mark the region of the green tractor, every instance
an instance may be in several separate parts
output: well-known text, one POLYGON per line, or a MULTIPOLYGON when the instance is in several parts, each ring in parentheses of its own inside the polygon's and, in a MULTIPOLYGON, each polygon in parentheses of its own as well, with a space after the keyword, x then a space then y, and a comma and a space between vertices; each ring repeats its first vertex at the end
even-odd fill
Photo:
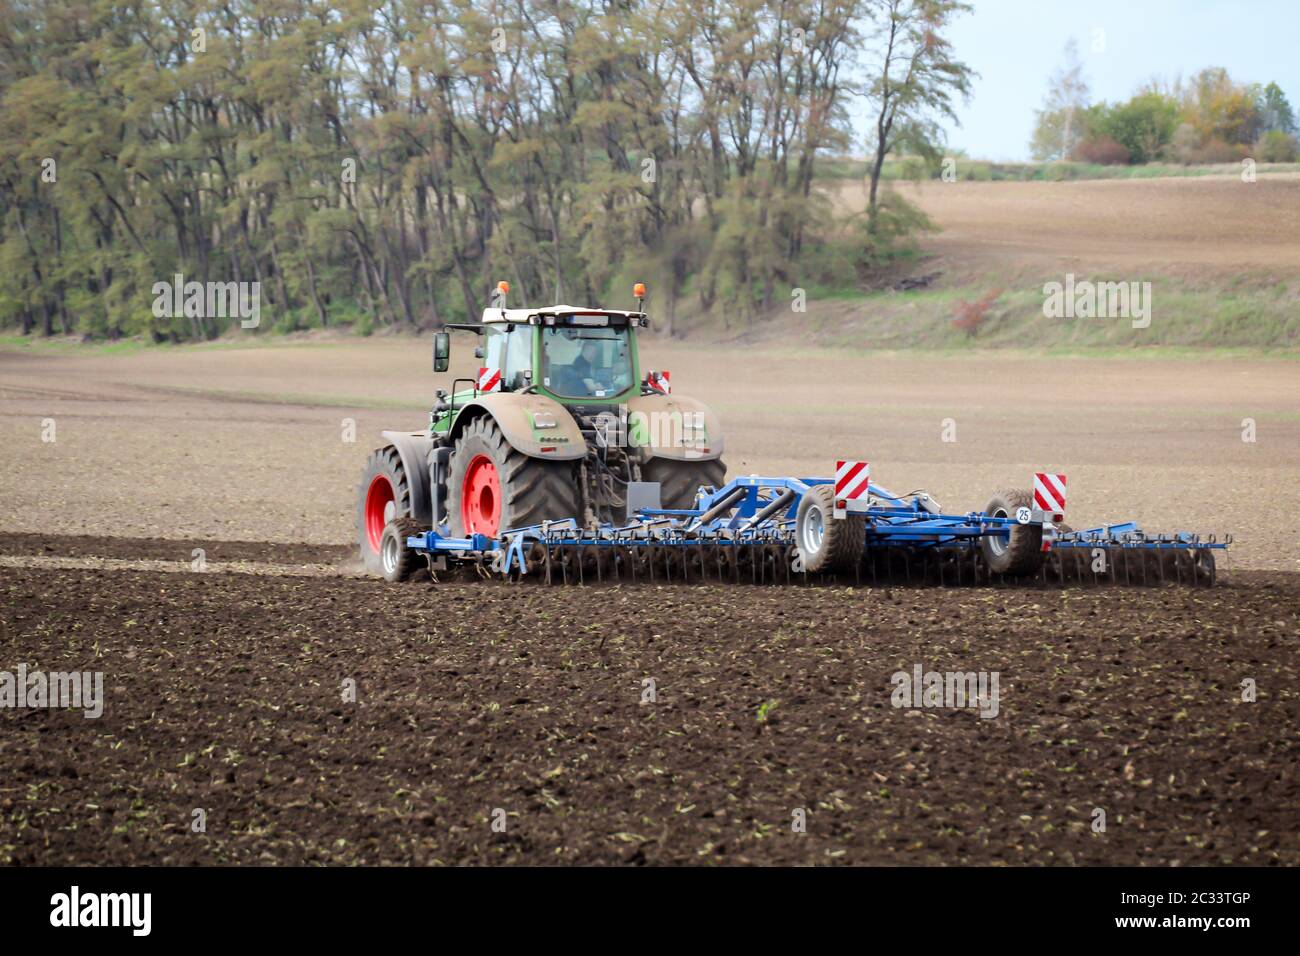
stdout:
MULTIPOLYGON (((477 334, 482 365, 476 379, 454 379, 449 389, 439 389, 425 432, 383 431, 386 443, 369 455, 358 491, 357 520, 360 555, 368 570, 383 574, 382 546, 385 528, 392 524, 401 535, 434 528, 459 538, 475 533, 496 536, 507 530, 570 518, 587 527, 621 521, 638 508, 690 509, 701 486, 717 487, 724 483, 723 438, 718 420, 702 402, 670 393, 667 373, 641 373, 636 332, 647 327, 643 284, 635 286, 636 312, 567 306, 513 309, 504 305, 508 287, 504 281, 479 324, 447 327, 477 334)), ((433 344, 433 371, 446 373, 450 364, 450 332, 437 332, 433 344)))

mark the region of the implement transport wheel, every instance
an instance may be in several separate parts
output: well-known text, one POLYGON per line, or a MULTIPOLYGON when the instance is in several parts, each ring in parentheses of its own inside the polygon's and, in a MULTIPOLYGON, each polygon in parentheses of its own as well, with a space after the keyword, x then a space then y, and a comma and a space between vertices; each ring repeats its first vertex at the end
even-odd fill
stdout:
POLYGON ((493 418, 485 415, 471 421, 455 442, 448 479, 448 514, 453 537, 479 533, 495 537, 504 530, 540 524, 544 520, 581 518, 578 489, 572 464, 532 458, 511 447, 493 418))
POLYGON ((665 509, 689 509, 694 507, 698 489, 705 484, 717 489, 725 483, 726 465, 721 459, 705 460, 677 460, 655 457, 641 466, 641 477, 644 482, 659 482, 661 507, 665 509))
POLYGON ((383 530, 380 543, 380 556, 381 572, 385 580, 394 583, 406 580, 412 573, 420 559, 420 555, 406 544, 407 536, 422 534, 425 530, 417 520, 405 516, 388 523, 383 530))
POLYGON ((1213 586, 1216 581, 1216 570, 1215 557, 1213 551, 1206 549, 1197 549, 1193 561, 1193 565, 1195 572, 1195 583, 1209 587, 1213 586))
POLYGON ((834 493, 832 484, 814 485, 801 499, 796 515, 796 542, 803 559, 804 570, 811 573, 852 571, 862 556, 865 548, 865 515, 849 514, 842 518, 834 518, 834 493))
POLYGON ((409 483, 397 449, 390 445, 375 450, 370 456, 362 473, 358 494, 356 523, 360 558, 369 573, 383 573, 380 555, 381 539, 386 525, 393 520, 407 516, 411 513, 411 495, 409 483))
MULTIPOLYGON (((991 573, 1014 576, 1024 576, 1037 573, 1041 568, 1044 557, 1042 550, 1042 526, 1012 525, 1008 539, 987 535, 981 536, 980 544, 987 568, 991 573)), ((984 508, 984 514, 994 517, 1014 519, 1018 508, 1034 506, 1032 492, 1025 490, 1010 490, 996 493, 984 508)))

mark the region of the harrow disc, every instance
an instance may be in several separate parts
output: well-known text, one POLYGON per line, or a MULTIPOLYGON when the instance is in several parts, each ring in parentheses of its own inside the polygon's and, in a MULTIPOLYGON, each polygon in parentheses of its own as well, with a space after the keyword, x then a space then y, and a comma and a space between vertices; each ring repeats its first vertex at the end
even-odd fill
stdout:
MULTIPOLYGON (((878 544, 864 547, 858 562, 836 571, 810 569, 799 546, 784 540, 694 539, 639 543, 610 540, 584 543, 555 538, 531 543, 524 553, 524 569, 511 568, 511 580, 534 580, 555 584, 764 584, 789 585, 833 583, 857 586, 1116 586, 1211 586, 1216 583, 1215 554, 1210 548, 1159 543, 1088 541, 1049 548, 1043 555, 1037 574, 1002 572, 991 566, 977 538, 969 543, 914 547, 878 544)), ((505 572, 504 550, 488 561, 481 554, 474 562, 480 575, 499 576, 505 572)))

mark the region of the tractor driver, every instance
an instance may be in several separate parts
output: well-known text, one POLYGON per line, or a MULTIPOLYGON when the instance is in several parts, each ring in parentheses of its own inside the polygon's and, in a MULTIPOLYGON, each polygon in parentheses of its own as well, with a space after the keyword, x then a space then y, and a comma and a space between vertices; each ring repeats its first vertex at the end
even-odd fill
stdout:
POLYGON ((596 363, 600 356, 600 348, 597 342, 586 339, 569 367, 571 375, 574 379, 583 383, 584 387, 590 390, 599 386, 596 380, 596 363))
POLYGON ((601 362, 601 343, 592 339, 585 339, 572 361, 562 373, 563 387, 567 394, 598 396, 614 390, 613 373, 606 363, 601 362))
POLYGON ((629 346, 625 331, 601 329, 582 332, 570 329, 545 329, 543 336, 544 375, 553 380, 545 382, 563 396, 578 398, 611 396, 626 389, 631 381, 629 346), (551 348, 566 340, 566 347, 551 348))

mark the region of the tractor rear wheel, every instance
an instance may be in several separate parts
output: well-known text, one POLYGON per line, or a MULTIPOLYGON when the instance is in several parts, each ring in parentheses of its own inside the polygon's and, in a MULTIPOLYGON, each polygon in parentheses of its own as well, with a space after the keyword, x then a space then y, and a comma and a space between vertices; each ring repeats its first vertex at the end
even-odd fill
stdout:
POLYGON ((383 570, 380 552, 382 535, 388 522, 411 515, 411 494, 409 482, 397 450, 392 444, 372 451, 363 471, 359 487, 356 522, 360 557, 367 571, 382 574, 383 570))
POLYGON ((832 484, 813 485, 803 496, 796 513, 796 543, 803 560, 803 569, 810 573, 851 571, 861 558, 865 547, 865 516, 858 514, 847 514, 842 518, 834 518, 834 490, 832 484))
MULTIPOLYGON (((1024 576, 1036 573, 1040 570, 1043 560, 1041 526, 1019 525, 1012 525, 1009 538, 986 535, 981 537, 980 544, 985 562, 990 572, 1014 576, 1024 576)), ((1034 508, 1032 491, 1024 490, 1010 490, 996 493, 984 508, 984 514, 994 517, 1014 519, 1019 508, 1023 507, 1034 508)))
POLYGON ((572 463, 547 461, 530 457, 511 446, 494 420, 486 414, 471 421, 454 443, 448 479, 448 516, 452 534, 459 537, 479 532, 494 537, 506 530, 539 524, 543 521, 582 517, 577 484, 572 463))
POLYGON ((679 460, 655 457, 641 466, 641 479, 646 482, 659 482, 661 507, 667 509, 690 509, 694 507, 698 490, 703 484, 718 488, 725 484, 726 466, 722 459, 704 460, 679 460))

